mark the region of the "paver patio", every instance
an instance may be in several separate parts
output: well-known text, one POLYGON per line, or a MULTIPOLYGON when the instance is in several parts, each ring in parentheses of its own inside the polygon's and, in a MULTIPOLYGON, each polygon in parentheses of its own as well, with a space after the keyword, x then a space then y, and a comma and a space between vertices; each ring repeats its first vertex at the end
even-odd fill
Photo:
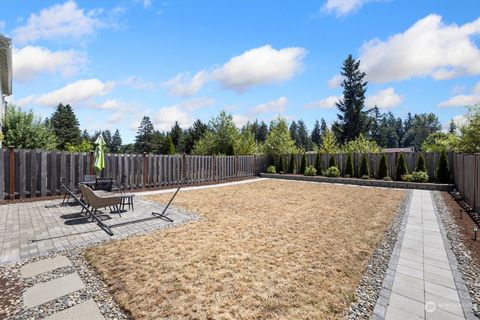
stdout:
POLYGON ((380 297, 375 308, 373 318, 380 319, 475 319, 471 309, 471 300, 464 282, 459 273, 455 257, 451 251, 440 217, 436 214, 430 191, 414 190, 409 208, 404 219, 404 226, 398 236, 398 241, 391 258, 388 272, 384 282, 380 297))

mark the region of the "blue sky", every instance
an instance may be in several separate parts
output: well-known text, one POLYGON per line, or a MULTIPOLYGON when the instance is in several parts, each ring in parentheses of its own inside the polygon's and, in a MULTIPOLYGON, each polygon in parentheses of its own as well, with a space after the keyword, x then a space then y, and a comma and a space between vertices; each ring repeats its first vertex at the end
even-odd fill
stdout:
POLYGON ((303 119, 311 129, 315 120, 324 117, 330 124, 336 117, 335 101, 342 95, 338 76, 342 62, 350 53, 361 61, 368 78, 367 106, 377 105, 383 110, 403 117, 408 113, 435 112, 445 126, 452 117, 460 121, 465 111, 464 105, 480 102, 480 18, 478 1, 441 1, 435 0, 409 1, 339 0, 317 1, 137 1, 3 1, 0 19, 0 32, 14 39, 14 93, 10 101, 25 108, 30 108, 42 116, 48 116, 59 102, 72 104, 79 118, 82 129, 93 130, 118 128, 125 142, 132 142, 142 115, 149 115, 158 129, 167 131, 177 119, 185 128, 197 118, 206 121, 223 109, 231 112, 239 125, 256 118, 267 121, 280 114, 291 120, 303 119))

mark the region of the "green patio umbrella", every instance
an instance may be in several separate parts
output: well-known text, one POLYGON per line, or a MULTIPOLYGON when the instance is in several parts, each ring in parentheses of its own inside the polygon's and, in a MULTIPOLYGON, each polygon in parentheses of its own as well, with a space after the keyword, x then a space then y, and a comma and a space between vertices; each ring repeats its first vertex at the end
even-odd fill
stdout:
POLYGON ((101 132, 95 142, 96 146, 95 150, 95 154, 94 167, 97 174, 101 172, 105 167, 104 151, 106 143, 105 143, 102 132, 101 132))

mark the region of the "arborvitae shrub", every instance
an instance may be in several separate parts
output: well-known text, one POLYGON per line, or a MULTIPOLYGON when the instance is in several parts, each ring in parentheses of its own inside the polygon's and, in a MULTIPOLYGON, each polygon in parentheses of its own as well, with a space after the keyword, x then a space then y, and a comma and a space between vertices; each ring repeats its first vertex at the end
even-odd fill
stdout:
POLYGON ((276 173, 276 169, 275 166, 271 165, 270 164, 267 168, 267 173, 271 174, 275 174, 276 173))
POLYGON ((449 183, 450 181, 450 173, 448 159, 447 154, 444 149, 441 151, 439 162, 436 174, 438 182, 445 183, 449 183))
POLYGON ((338 177, 340 174, 338 167, 332 166, 325 171, 325 176, 330 177, 338 177))
POLYGON ((336 163, 335 158, 332 154, 329 160, 329 167, 328 165, 329 169, 331 167, 337 167, 336 163))
POLYGON ((307 161, 306 154, 304 153, 301 159, 300 172, 302 174, 306 173, 305 172, 306 167, 307 163, 306 163, 307 161))
POLYGON ((315 160, 315 167, 317 174, 321 175, 322 165, 322 160, 320 152, 317 152, 315 160))
POLYGON ((363 179, 364 176, 370 176, 369 165, 368 161, 367 154, 363 154, 361 161, 360 170, 360 175, 363 179))
POLYGON ((305 174, 307 176, 312 176, 316 175, 317 171, 316 171, 315 167, 310 165, 311 166, 306 167, 304 175, 305 174))
POLYGON ((420 155, 417 161, 417 165, 415 171, 418 172, 424 172, 428 171, 426 169, 425 159, 423 155, 420 155))
POLYGON ((290 157, 289 165, 289 169, 288 172, 293 174, 296 173, 296 159, 295 154, 292 153, 290 157))
POLYGON ((378 171, 378 177, 379 179, 383 179, 388 176, 388 164, 387 159, 385 154, 382 154, 381 158, 380 159, 378 171))
POLYGON ((346 176, 354 177, 354 168, 353 164, 352 157, 351 153, 348 153, 346 162, 345 175, 346 176))
POLYGON ((408 170, 405 159, 403 153, 401 153, 398 159, 396 168, 395 177, 397 181, 401 181, 402 179, 402 175, 408 174, 408 170))
POLYGON ((278 172, 280 173, 284 173, 285 172, 285 168, 283 159, 283 155, 280 155, 279 158, 278 172))

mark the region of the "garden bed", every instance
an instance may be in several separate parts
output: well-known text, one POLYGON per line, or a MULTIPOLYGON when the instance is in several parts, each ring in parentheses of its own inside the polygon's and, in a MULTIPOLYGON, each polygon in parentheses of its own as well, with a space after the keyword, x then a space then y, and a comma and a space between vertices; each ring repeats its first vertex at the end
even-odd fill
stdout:
MULTIPOLYGON (((317 185, 299 182, 295 183, 278 180, 266 180, 255 183, 179 193, 174 203, 176 207, 201 214, 204 219, 166 230, 90 248, 86 252, 86 257, 106 282, 118 303, 135 318, 187 318, 264 319, 268 318, 301 319, 330 319, 345 316, 352 302, 356 301, 356 291, 367 269, 369 260, 383 238, 405 195, 404 191, 383 189, 362 189, 349 186, 331 185, 317 185)), ((151 198, 165 204, 171 195, 163 194, 151 198)))
POLYGON ((453 189, 454 185, 452 184, 424 183, 413 182, 393 181, 379 180, 371 179, 349 178, 337 177, 337 178, 321 176, 308 176, 297 174, 277 174, 261 173, 260 177, 268 178, 308 181, 332 183, 378 187, 412 189, 432 190, 443 191, 449 191, 453 189))

